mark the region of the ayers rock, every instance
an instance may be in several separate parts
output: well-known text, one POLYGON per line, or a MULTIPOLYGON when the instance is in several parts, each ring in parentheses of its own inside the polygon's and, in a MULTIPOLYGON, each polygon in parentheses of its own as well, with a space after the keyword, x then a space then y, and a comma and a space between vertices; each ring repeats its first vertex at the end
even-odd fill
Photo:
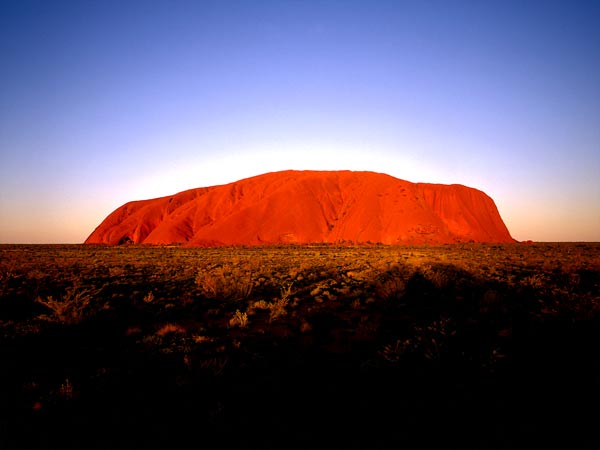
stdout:
POLYGON ((193 189, 162 198, 129 202, 112 212, 86 240, 85 244, 182 244, 188 246, 250 245, 292 243, 339 243, 343 242, 397 244, 441 244, 463 242, 514 242, 501 218, 493 200, 482 191, 456 184, 448 185, 407 182, 382 173, 343 171, 285 171, 264 174, 224 185, 193 189))

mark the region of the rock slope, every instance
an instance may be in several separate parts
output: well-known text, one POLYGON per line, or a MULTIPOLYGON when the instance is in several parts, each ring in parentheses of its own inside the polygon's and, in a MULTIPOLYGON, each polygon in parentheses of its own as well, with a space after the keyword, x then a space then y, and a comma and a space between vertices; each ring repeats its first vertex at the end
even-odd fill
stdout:
POLYGON ((182 244, 188 246, 250 245, 292 243, 330 243, 437 244, 464 242, 514 242, 500 216, 493 200, 481 191, 461 185, 447 185, 407 182, 382 173, 343 171, 284 171, 264 174, 225 185, 192 189, 170 196, 155 199, 129 202, 112 212, 86 240, 85 244, 182 244))

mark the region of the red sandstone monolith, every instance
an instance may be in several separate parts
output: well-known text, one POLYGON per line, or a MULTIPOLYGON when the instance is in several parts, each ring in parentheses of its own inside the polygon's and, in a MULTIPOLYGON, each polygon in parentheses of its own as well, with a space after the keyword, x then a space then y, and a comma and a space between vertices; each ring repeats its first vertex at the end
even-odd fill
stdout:
POLYGON ((155 199, 129 202, 112 212, 86 240, 85 244, 180 244, 188 246, 250 245, 293 243, 374 243, 407 245, 470 242, 515 242, 501 218, 493 200, 482 191, 456 184, 448 185, 407 182, 382 173, 343 171, 284 171, 261 175, 224 185, 192 189, 170 196, 155 199))

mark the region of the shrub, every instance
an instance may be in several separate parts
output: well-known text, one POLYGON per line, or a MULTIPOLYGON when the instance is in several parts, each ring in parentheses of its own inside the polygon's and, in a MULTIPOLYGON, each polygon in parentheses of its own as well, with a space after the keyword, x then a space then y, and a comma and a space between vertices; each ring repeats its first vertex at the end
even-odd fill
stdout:
POLYGON ((214 299, 228 299, 239 300, 249 298, 253 288, 252 272, 242 274, 230 273, 226 273, 222 267, 220 267, 210 272, 198 272, 195 278, 195 282, 201 293, 204 297, 214 299))
POLYGON ((245 328, 248 324, 248 318, 246 313, 245 312, 243 313, 238 310, 237 309, 234 315, 230 320, 229 323, 230 328, 231 327, 236 327, 245 328))
POLYGON ((161 336, 161 337, 166 335, 170 333, 184 333, 187 331, 182 326, 175 324, 170 323, 166 323, 157 330, 156 335, 161 336))
POLYGON ((154 296, 152 292, 153 291, 149 291, 147 295, 145 296, 144 296, 143 300, 145 303, 149 303, 153 302, 155 297, 154 296))
POLYGON ((286 298, 277 299, 275 302, 269 304, 270 313, 269 320, 272 321, 276 320, 278 318, 287 314, 286 307, 289 300, 286 298))
POLYGON ((45 318, 67 324, 76 324, 93 314, 92 302, 101 289, 83 288, 82 289, 76 281, 73 286, 67 289, 65 294, 58 299, 54 299, 53 296, 48 296, 45 300, 40 297, 36 297, 36 302, 44 306, 52 311, 52 316, 42 316, 45 318))
POLYGON ((410 278, 412 274, 412 270, 405 266, 393 266, 392 268, 379 276, 375 286, 375 291, 378 297, 384 300, 396 300, 402 298, 405 294, 407 286, 407 282, 410 278))

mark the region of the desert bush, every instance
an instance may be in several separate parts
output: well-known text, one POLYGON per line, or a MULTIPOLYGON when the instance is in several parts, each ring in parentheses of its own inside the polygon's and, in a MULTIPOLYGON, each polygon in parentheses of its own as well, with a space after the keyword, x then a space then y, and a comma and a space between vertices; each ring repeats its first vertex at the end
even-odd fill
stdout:
POLYGON ((45 298, 37 297, 36 302, 47 308, 52 312, 51 316, 43 316, 41 317, 67 324, 75 324, 90 316, 94 313, 97 306, 94 301, 99 293, 102 289, 90 288, 82 288, 77 281, 70 287, 66 291, 59 299, 54 299, 52 295, 45 298))
POLYGON ((522 286, 538 290, 540 290, 548 286, 548 281, 545 275, 541 273, 536 273, 525 277, 519 282, 522 286))
POLYGON ((471 283, 474 278, 472 274, 457 264, 447 263, 427 263, 420 266, 420 271, 423 275, 425 279, 429 281, 436 289, 453 291, 457 288, 464 287, 465 284, 471 283))
POLYGON ((393 276, 384 279, 378 282, 376 286, 376 292, 378 297, 384 300, 392 300, 401 298, 404 294, 406 289, 406 280, 402 278, 393 276))
POLYGON ((227 273, 221 266, 211 271, 199 271, 195 278, 195 283, 203 297, 214 299, 226 299, 239 300, 248 298, 250 295, 254 286, 251 272, 243 273, 227 273))
POLYGON ((153 302, 155 298, 153 292, 151 291, 149 291, 148 294, 145 295, 143 299, 144 303, 151 303, 153 302))
POLYGON ((233 316, 229 321, 229 326, 232 327, 238 327, 243 328, 247 327, 248 323, 248 320, 247 313, 243 313, 238 310, 237 309, 233 316))
POLYGON ((261 299, 252 303, 248 309, 247 313, 251 315, 256 314, 256 310, 269 311, 269 321, 271 322, 287 314, 286 307, 289 302, 289 293, 283 294, 284 289, 282 287, 282 294, 281 298, 277 298, 273 301, 271 303, 261 299))
POLYGON ((397 339, 394 343, 385 345, 383 349, 379 351, 379 355, 386 361, 390 363, 395 364, 399 362, 407 351, 408 349, 412 349, 414 345, 411 339, 397 339))
POLYGON ((269 307, 270 311, 269 320, 273 321, 287 314, 286 307, 289 301, 287 297, 283 297, 274 301, 274 302, 270 303, 269 307))
POLYGON ((58 396, 66 400, 72 400, 74 396, 74 389, 72 384, 68 378, 66 378, 64 383, 62 383, 57 393, 58 396))
POLYGON ((424 326, 416 326, 413 341, 414 348, 428 360, 439 360, 447 349, 449 343, 449 339, 456 334, 456 324, 450 319, 441 319, 432 322, 424 326))
POLYGON ((293 282, 291 283, 290 283, 286 286, 282 286, 280 289, 281 300, 285 300, 287 304, 287 301, 291 298, 293 282))
POLYGON ((260 309, 265 310, 270 308, 270 303, 265 301, 266 300, 261 299, 253 303, 252 308, 256 309, 260 309))
POLYGON ((12 280, 16 279, 17 275, 13 267, 9 265, 0 266, 0 295, 3 295, 7 291, 10 284, 12 280))
POLYGON ((156 331, 156 335, 163 337, 170 333, 186 333, 186 330, 180 325, 175 324, 171 323, 167 323, 163 325, 156 331))
POLYGON ((34 269, 27 272, 27 278, 31 280, 39 281, 43 280, 46 276, 45 272, 39 269, 34 269))
POLYGON ((378 298, 385 300, 396 300, 401 298, 405 295, 408 281, 412 274, 412 270, 410 267, 402 265, 395 265, 390 268, 378 276, 375 285, 375 292, 378 298))
POLYGON ((223 374, 224 370, 227 365, 229 361, 228 357, 224 356, 218 356, 205 359, 199 361, 198 365, 200 369, 210 372, 213 376, 217 377, 223 374))
POLYGON ((126 273, 125 269, 122 267, 116 266, 112 266, 114 267, 109 267, 108 272, 109 270, 109 276, 115 278, 121 277, 125 275, 126 273))
POLYGON ((393 363, 398 363, 405 355, 410 354, 432 361, 438 361, 447 353, 449 344, 449 339, 456 334, 456 324, 450 319, 436 320, 424 325, 415 325, 412 330, 411 336, 402 339, 398 339, 393 343, 385 346, 379 351, 379 355, 388 362, 393 363))
POLYGON ((281 286, 280 291, 280 297, 273 302, 269 303, 269 307, 270 313, 269 320, 273 321, 287 314, 286 307, 288 304, 292 295, 292 288, 293 282, 285 286, 281 286))

